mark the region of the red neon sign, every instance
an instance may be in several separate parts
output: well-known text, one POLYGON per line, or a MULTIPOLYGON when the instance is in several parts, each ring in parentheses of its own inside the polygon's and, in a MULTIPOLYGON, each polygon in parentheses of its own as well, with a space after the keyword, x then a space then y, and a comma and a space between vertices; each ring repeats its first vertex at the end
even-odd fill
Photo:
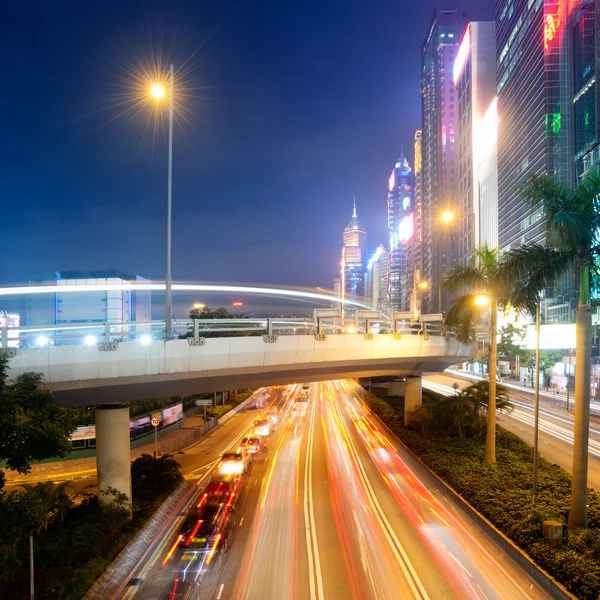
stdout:
POLYGON ((561 23, 560 14, 560 7, 555 14, 550 14, 546 15, 544 25, 544 46, 546 51, 550 50, 549 49, 549 45, 556 37, 561 23))

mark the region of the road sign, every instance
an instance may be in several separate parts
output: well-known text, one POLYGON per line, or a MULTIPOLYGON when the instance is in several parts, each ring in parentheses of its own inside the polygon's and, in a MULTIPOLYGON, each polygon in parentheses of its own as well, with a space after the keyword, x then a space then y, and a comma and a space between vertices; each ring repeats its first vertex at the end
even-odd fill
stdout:
POLYGON ((152 416, 151 421, 152 426, 157 427, 159 426, 161 421, 159 416, 152 416))
POLYGON ((213 402, 213 400, 211 399, 196 399, 195 401, 195 405, 198 406, 212 406, 213 402))
POLYGON ((452 387, 455 391, 456 390, 459 388, 459 384, 456 382, 455 381, 452 385, 452 387))

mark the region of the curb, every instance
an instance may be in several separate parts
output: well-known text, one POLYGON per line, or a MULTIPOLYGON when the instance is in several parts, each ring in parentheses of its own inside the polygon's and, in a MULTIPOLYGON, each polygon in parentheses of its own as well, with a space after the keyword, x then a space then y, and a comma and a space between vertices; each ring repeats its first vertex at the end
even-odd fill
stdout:
POLYGON ((533 561, 531 557, 491 523, 487 518, 480 513, 455 490, 439 476, 414 453, 368 406, 361 397, 362 402, 368 407, 371 415, 376 417, 380 425, 393 436, 412 458, 418 462, 441 487, 445 493, 453 497, 461 506, 462 511, 476 527, 480 529, 507 555, 512 559, 549 598, 556 600, 578 600, 576 596, 572 594, 560 583, 533 561))

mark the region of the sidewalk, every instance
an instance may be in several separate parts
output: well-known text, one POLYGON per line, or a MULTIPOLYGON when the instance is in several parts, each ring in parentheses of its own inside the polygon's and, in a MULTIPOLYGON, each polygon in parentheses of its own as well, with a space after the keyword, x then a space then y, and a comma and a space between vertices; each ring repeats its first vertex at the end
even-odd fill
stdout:
MULTIPOLYGON (((7 486, 13 486, 25 483, 34 483, 41 481, 49 480, 56 483, 68 480, 75 481, 94 477, 96 473, 96 456, 80 458, 31 465, 31 472, 26 475, 8 469, 4 470, 7 486)), ((204 424, 202 415, 195 415, 184 420, 181 427, 158 437, 159 448, 169 442, 183 441, 186 437, 202 428, 204 424)), ((146 453, 152 454, 155 450, 154 438, 150 437, 146 443, 131 450, 131 461, 146 453)))

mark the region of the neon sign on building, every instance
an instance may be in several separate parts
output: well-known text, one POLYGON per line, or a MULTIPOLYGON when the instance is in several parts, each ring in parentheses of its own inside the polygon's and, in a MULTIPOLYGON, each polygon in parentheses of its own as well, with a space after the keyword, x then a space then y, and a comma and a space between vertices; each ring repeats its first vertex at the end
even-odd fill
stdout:
POLYGON ((414 234, 414 213, 412 212, 405 216, 399 225, 398 234, 399 240, 406 244, 411 238, 414 234))
POLYGON ((544 27, 544 46, 546 51, 549 51, 550 43, 554 41, 558 33, 561 24, 560 11, 560 7, 558 7, 555 13, 550 13, 545 16, 544 27))

